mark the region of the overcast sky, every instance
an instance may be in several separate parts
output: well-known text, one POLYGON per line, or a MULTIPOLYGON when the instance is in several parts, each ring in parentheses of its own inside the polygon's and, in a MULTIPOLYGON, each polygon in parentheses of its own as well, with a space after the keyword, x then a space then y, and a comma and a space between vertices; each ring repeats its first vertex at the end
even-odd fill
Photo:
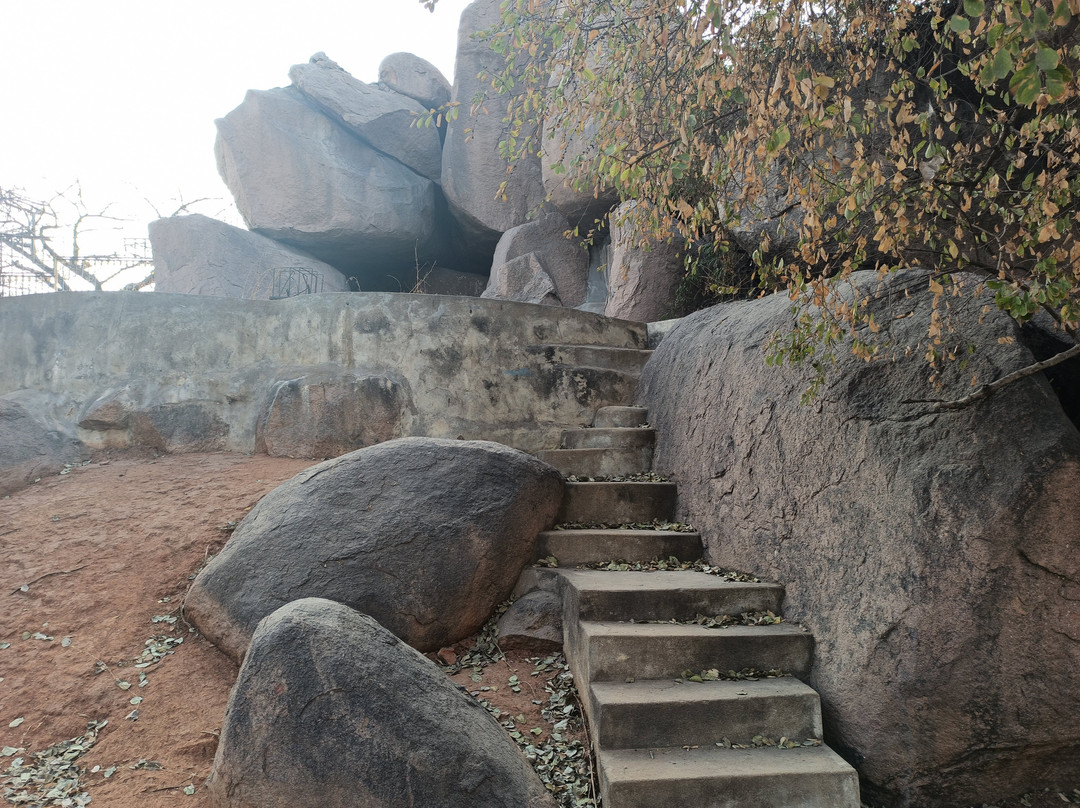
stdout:
MULTIPOLYGON (((468 0, 441 0, 434 15, 422 8, 418 0, 258 0, 0 0, 0 187, 22 187, 32 198, 45 199, 79 179, 91 208, 117 202, 116 212, 146 220, 154 216, 140 200, 147 197, 164 213, 171 213, 179 198, 230 197, 217 175, 213 152, 215 118, 222 117, 241 102, 246 90, 288 85, 287 69, 321 50, 363 82, 377 81, 378 65, 387 54, 408 50, 436 64, 452 83, 458 19, 468 0)), ((214 214, 218 209, 201 205, 202 212, 214 214)))

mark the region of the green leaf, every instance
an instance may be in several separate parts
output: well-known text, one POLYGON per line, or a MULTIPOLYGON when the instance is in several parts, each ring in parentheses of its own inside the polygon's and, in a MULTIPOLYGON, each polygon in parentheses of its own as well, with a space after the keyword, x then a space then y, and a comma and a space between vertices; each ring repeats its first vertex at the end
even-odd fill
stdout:
POLYGON ((1056 69, 1060 61, 1059 53, 1054 49, 1040 42, 1036 56, 1036 64, 1042 71, 1047 72, 1056 69))
POLYGON ((790 131, 786 125, 781 125, 778 129, 774 130, 770 136, 766 144, 766 150, 770 155, 778 153, 790 140, 791 136, 790 131))
POLYGON ((1057 99, 1064 95, 1073 82, 1073 75, 1069 69, 1062 64, 1054 70, 1047 73, 1046 78, 1046 92, 1053 99, 1057 99))
POLYGON ((1038 71, 1034 61, 1015 72, 1010 82, 1009 88, 1016 102, 1024 106, 1028 106, 1034 103, 1041 89, 1038 71))
POLYGON ((953 16, 950 20, 950 26, 951 30, 957 33, 962 33, 970 31, 970 22, 967 18, 959 16, 953 16))
POLYGON ((985 12, 985 5, 984 0, 964 0, 964 9, 966 14, 971 17, 979 17, 985 12))
POLYGON ((1006 49, 1001 49, 996 53, 992 62, 984 72, 983 82, 989 84, 1007 77, 1013 69, 1014 65, 1011 54, 1006 49))
POLYGON ((1059 25, 1063 25, 1068 24, 1071 19, 1072 15, 1068 0, 1059 0, 1054 9, 1054 22, 1059 25))
POLYGON ((1004 23, 998 23, 989 29, 986 34, 986 40, 988 45, 992 48, 996 46, 998 40, 1003 32, 1005 27, 1004 23))
POLYGON ((1034 10, 1034 23, 1037 30, 1041 32, 1044 32, 1048 30, 1051 24, 1051 19, 1049 13, 1041 7, 1036 7, 1034 10))

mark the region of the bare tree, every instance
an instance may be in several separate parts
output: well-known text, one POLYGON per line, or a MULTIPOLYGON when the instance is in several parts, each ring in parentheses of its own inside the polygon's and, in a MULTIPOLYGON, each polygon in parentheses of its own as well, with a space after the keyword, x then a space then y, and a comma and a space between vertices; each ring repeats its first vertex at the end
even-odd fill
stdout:
POLYGON ((91 213, 84 202, 80 185, 76 184, 46 203, 31 199, 16 190, 0 187, 0 295, 38 291, 63 291, 88 287, 98 291, 120 276, 133 270, 143 270, 138 279, 124 288, 140 289, 153 282, 152 262, 145 239, 124 239, 124 250, 103 254, 85 253, 80 245, 84 237, 104 223, 110 223, 113 229, 119 229, 124 220, 109 214, 109 207, 91 213), (62 205, 68 209, 62 213, 57 209, 62 205))

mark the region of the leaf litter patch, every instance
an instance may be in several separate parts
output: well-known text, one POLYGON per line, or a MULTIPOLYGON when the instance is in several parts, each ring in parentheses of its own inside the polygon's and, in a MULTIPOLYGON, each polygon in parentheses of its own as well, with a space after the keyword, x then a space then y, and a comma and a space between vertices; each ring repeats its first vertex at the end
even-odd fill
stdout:
POLYGON ((694 619, 681 620, 673 618, 668 620, 629 620, 630 623, 639 623, 677 625, 698 625, 708 628, 715 628, 720 629, 735 626, 755 626, 776 625, 785 621, 770 610, 753 612, 745 612, 737 615, 725 614, 709 616, 698 613, 694 619))
POLYGON ((525 659, 533 667, 526 680, 522 671, 496 680, 489 668, 507 662, 506 655, 497 644, 497 622, 512 602, 508 601, 499 606, 481 630, 472 646, 448 662, 442 653, 431 656, 449 676, 471 669, 469 680, 473 685, 463 688, 488 711, 516 743, 547 789, 562 808, 591 808, 599 804, 589 746, 582 739, 585 734, 579 696, 565 658, 561 653, 525 659), (538 707, 542 721, 530 721, 525 714, 508 708, 506 699, 500 699, 502 708, 495 703, 499 689, 509 690, 520 705, 527 696, 522 689, 535 690, 542 681, 545 698, 531 698, 531 706, 538 707))
POLYGON ((91 796, 84 790, 80 779, 86 772, 77 763, 80 757, 94 745, 101 730, 108 724, 107 720, 89 721, 85 734, 59 742, 27 759, 15 756, 24 749, 4 746, 0 751, 0 757, 13 757, 11 764, 0 776, 0 782, 4 787, 4 798, 11 805, 30 805, 43 808, 73 808, 90 804, 91 796))
MULTIPOLYGON (((674 556, 659 558, 646 561, 627 561, 623 559, 602 560, 579 565, 575 568, 608 571, 662 572, 667 571, 695 571, 715 576, 727 581, 749 583, 759 583, 763 580, 756 576, 739 571, 713 566, 700 559, 689 561, 682 561, 674 556)), ((555 568, 559 567, 558 559, 552 555, 534 562, 539 566, 555 568)))
POLYGON ((688 524, 677 522, 671 522, 658 519, 648 522, 619 523, 599 522, 566 522, 555 525, 553 530, 646 530, 684 532, 691 533, 696 531, 694 527, 688 524))

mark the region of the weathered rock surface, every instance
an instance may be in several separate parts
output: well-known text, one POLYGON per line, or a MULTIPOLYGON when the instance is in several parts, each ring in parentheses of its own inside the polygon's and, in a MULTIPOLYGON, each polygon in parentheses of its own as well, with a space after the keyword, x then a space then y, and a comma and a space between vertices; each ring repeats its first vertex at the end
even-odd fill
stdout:
POLYGON ((65 465, 80 463, 87 455, 85 449, 75 440, 43 425, 22 404, 0 397, 0 496, 6 496, 23 488, 42 476, 59 473, 65 465))
POLYGON ((219 805, 231 808, 397 808, 408 805, 442 808, 554 808, 555 802, 514 744, 482 706, 455 687, 439 669, 369 617, 332 601, 308 597, 280 607, 260 623, 229 700, 209 786, 219 805))
POLYGON ((538 209, 545 197, 539 159, 535 157, 517 161, 511 175, 507 174, 508 162, 500 157, 499 143, 504 137, 505 98, 493 97, 488 104, 489 112, 472 115, 469 111, 474 95, 491 90, 477 76, 483 71, 500 72, 504 63, 503 57, 493 52, 488 41, 474 36, 500 21, 500 0, 475 0, 461 14, 452 98, 463 106, 460 116, 448 124, 443 152, 442 187, 453 214, 471 238, 494 246, 500 234, 528 220, 531 213, 538 209), (503 195, 498 194, 504 180, 507 184, 503 195))
POLYGON ((405 52, 397 52, 385 57, 380 64, 378 74, 380 83, 391 89, 420 103, 427 109, 435 109, 449 103, 452 91, 450 83, 433 64, 415 55, 405 52))
MULTIPOLYGON (((762 346, 791 320, 787 295, 714 307, 688 316, 665 337, 646 368, 638 395, 659 435, 655 468, 679 482, 680 516, 701 531, 711 563, 748 570, 786 584, 785 616, 808 626, 817 641, 812 681, 823 697, 827 741, 858 766, 867 796, 881 805, 925 807, 978 804, 1080 776, 1080 480, 1080 436, 1043 378, 1032 377, 963 410, 933 414, 907 400, 956 398, 970 391, 972 376, 985 383, 1032 361, 1022 343, 997 345, 997 339, 1023 336, 1013 322, 995 309, 981 314, 990 297, 949 299, 954 331, 945 333, 943 348, 977 343, 978 352, 940 368, 940 389, 931 384, 922 358, 931 308, 926 273, 909 270, 886 279, 889 296, 869 302, 896 360, 868 362, 843 354, 814 405, 798 405, 813 372, 807 368, 766 368, 762 346)), ((876 275, 857 273, 865 292, 877 289, 876 275)))
POLYGON ((249 228, 306 251, 359 279, 363 289, 397 291, 399 283, 388 283, 387 277, 412 268, 418 248, 422 254, 435 228, 435 185, 398 162, 376 151, 304 101, 303 93, 293 87, 264 91, 249 91, 243 103, 218 122, 216 150, 219 170, 249 228))
POLYGON ((434 127, 420 128, 413 125, 418 116, 426 112, 426 108, 407 96, 359 81, 322 53, 314 55, 308 63, 295 65, 289 71, 289 78, 298 89, 330 117, 339 122, 373 148, 393 158, 423 176, 438 183, 441 173, 441 144, 438 132, 434 127))
POLYGON ((271 389, 265 410, 256 429, 256 450, 272 456, 329 458, 408 434, 409 423, 414 406, 407 386, 401 381, 384 376, 359 376, 342 372, 333 366, 308 370, 300 375, 277 382, 271 389))
POLYGON ((608 301, 604 312, 606 316, 643 322, 655 322, 671 315, 677 289, 685 271, 682 256, 683 240, 673 235, 671 239, 650 238, 644 246, 633 236, 633 216, 640 203, 630 202, 621 205, 612 211, 610 219, 610 264, 608 270, 608 301))
POLYGON ((487 286, 481 297, 489 299, 498 299, 552 306, 563 306, 562 302, 558 296, 555 285, 538 253, 529 253, 510 260, 493 270, 487 286))
POLYGON ((589 262, 588 251, 575 241, 564 237, 570 226, 566 218, 553 212, 510 229, 502 235, 496 247, 492 262, 491 283, 497 284, 503 266, 522 256, 534 254, 553 284, 555 293, 562 305, 573 308, 582 304, 586 297, 589 262))
POLYGON ((563 644, 562 615, 562 602, 560 597, 550 592, 536 590, 527 593, 513 603, 497 622, 497 643, 502 650, 527 650, 544 653, 560 649, 563 644))
POLYGON ((421 650, 436 650, 474 633, 510 591, 531 554, 535 536, 553 522, 562 496, 562 475, 530 455, 490 442, 406 438, 363 449, 309 468, 263 498, 239 526, 221 553, 199 574, 186 598, 186 616, 214 643, 235 660, 242 659, 257 623, 281 604, 304 597, 324 597, 368 613, 409 644, 421 650))
POLYGON ((275 270, 295 268, 315 273, 320 280, 320 292, 348 291, 348 280, 332 266, 260 235, 199 214, 163 218, 150 223, 149 236, 153 251, 155 274, 155 291, 160 292, 251 299, 269 299, 273 291, 275 270))

